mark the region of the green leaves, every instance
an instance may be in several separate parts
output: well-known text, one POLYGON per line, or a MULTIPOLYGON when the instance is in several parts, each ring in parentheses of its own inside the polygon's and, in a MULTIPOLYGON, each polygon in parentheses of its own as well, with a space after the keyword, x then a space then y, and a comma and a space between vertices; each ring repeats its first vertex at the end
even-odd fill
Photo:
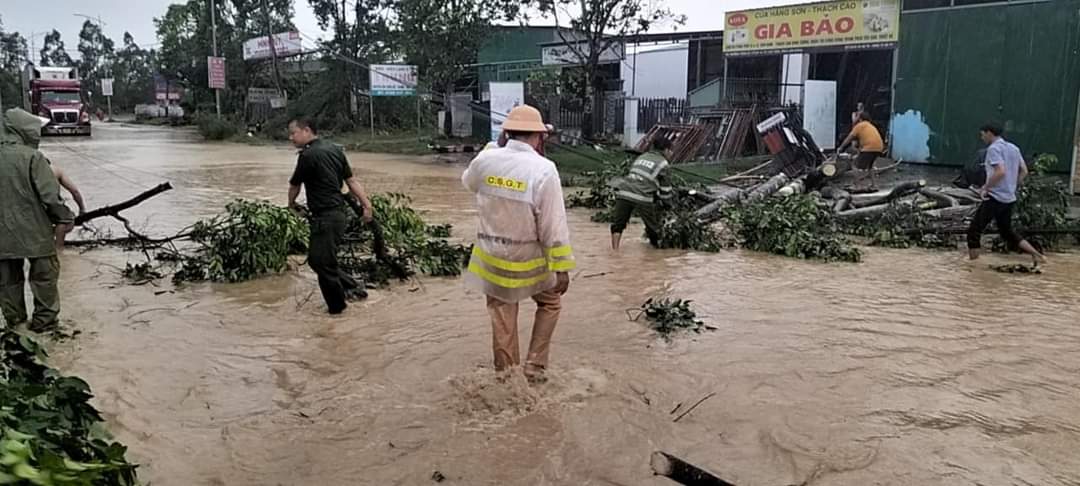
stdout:
POLYGON ((663 220, 658 240, 658 246, 662 248, 685 249, 709 252, 717 252, 727 246, 719 233, 710 225, 700 223, 694 213, 699 205, 690 198, 676 193, 671 199, 662 203, 658 209, 663 220))
POLYGON ((816 196, 801 194, 780 198, 768 198, 759 202, 726 208, 723 213, 723 219, 738 235, 744 247, 752 250, 772 253, 790 257, 831 261, 859 262, 862 254, 839 230, 830 212, 817 205, 816 196))
MULTIPOLYGON (((1030 175, 1019 188, 1017 204, 1015 209, 1016 225, 1022 234, 1024 229, 1043 230, 1061 230, 1070 227, 1068 216, 1071 196, 1066 184, 1059 179, 1046 175, 1047 171, 1057 163, 1057 158, 1050 154, 1042 154, 1035 159, 1030 168, 1030 175)), ((1061 244, 1064 234, 1049 233, 1029 237, 1033 244, 1045 249, 1053 248, 1061 244)))
POLYGON ((638 320, 643 314, 649 322, 649 326, 668 341, 672 333, 682 330, 699 333, 705 330, 714 330, 714 328, 705 325, 702 321, 698 319, 695 311, 691 309, 692 301, 679 299, 675 300, 669 299, 655 300, 651 298, 641 305, 640 314, 631 320, 638 320))
POLYGON ((308 225, 289 210, 264 201, 235 200, 227 205, 225 213, 212 219, 198 222, 193 228, 191 238, 199 245, 197 249, 182 256, 181 269, 173 275, 174 282, 209 280, 213 281, 236 282, 249 280, 268 273, 275 273, 285 269, 289 255, 306 252, 310 235, 308 225))
POLYGON ((386 286, 394 277, 404 279, 418 271, 426 275, 439 277, 460 275, 470 250, 459 244, 453 244, 444 239, 450 237, 452 228, 449 224, 430 226, 411 206, 411 200, 407 195, 396 193, 371 195, 371 201, 381 228, 388 254, 386 260, 380 261, 374 257, 375 234, 371 225, 364 224, 357 218, 353 219, 346 231, 345 243, 339 247, 339 260, 346 271, 362 276, 366 282, 374 286, 386 286))
POLYGON ((125 461, 125 446, 100 437, 102 418, 96 409, 89 404, 90 389, 86 382, 76 377, 65 377, 44 364, 44 352, 36 340, 0 328, 0 485, 9 484, 50 486, 57 485, 88 486, 92 485, 125 486, 136 484, 135 466, 125 461))

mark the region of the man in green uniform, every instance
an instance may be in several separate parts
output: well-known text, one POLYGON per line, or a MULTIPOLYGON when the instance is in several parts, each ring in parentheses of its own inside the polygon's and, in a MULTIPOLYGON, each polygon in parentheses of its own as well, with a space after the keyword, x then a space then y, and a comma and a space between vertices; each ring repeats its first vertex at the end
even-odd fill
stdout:
POLYGON ((29 284, 35 301, 30 328, 35 331, 46 330, 57 325, 60 309, 60 299, 58 289, 59 267, 54 236, 54 226, 73 223, 73 214, 59 199, 59 185, 46 157, 37 149, 44 120, 20 109, 6 111, 0 133, 0 236, 0 309, 8 327, 27 321, 27 312, 24 293, 25 277, 25 261, 29 260, 29 284))
POLYGON ((363 221, 370 223, 373 219, 374 210, 359 181, 354 177, 345 154, 340 147, 318 137, 317 128, 312 120, 301 117, 291 121, 288 126, 290 140, 300 151, 296 168, 291 178, 288 197, 289 207, 294 207, 301 188, 305 188, 307 204, 311 214, 311 231, 308 262, 317 275, 320 289, 330 314, 341 314, 347 307, 346 298, 348 293, 363 291, 352 277, 342 271, 337 260, 337 248, 343 237, 348 223, 346 196, 341 193, 342 184, 347 185, 349 190, 360 202, 364 209, 363 221))
POLYGON ((671 197, 672 191, 669 180, 669 164, 666 157, 670 157, 671 141, 661 137, 653 139, 650 151, 643 154, 634 161, 627 176, 614 178, 610 184, 616 191, 616 201, 614 211, 614 220, 611 226, 612 240, 612 249, 619 250, 622 234, 633 214, 637 213, 645 223, 647 236, 652 246, 657 247, 662 223, 655 204, 655 198, 666 199, 671 197))

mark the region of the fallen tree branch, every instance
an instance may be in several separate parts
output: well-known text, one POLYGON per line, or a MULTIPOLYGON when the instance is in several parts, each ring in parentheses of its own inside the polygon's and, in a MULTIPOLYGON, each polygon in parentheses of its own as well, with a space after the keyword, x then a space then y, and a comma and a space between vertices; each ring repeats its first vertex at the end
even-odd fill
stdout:
POLYGON ((720 179, 719 183, 720 182, 724 183, 744 178, 758 171, 767 167, 773 163, 773 158, 752 168, 733 175, 731 176, 720 179))
POLYGON ((189 237, 191 232, 184 232, 165 238, 150 238, 140 235, 140 237, 132 236, 116 238, 103 238, 67 241, 64 246, 78 247, 116 245, 125 245, 138 243, 155 244, 162 244, 189 237))
POLYGON ((656 451, 651 456, 650 465, 655 474, 663 476, 686 486, 735 486, 734 484, 727 482, 708 472, 672 455, 661 451, 656 451))
POLYGON ((704 402, 710 398, 711 398, 717 394, 714 392, 707 395, 694 404, 687 410, 674 419, 673 422, 677 422, 683 418, 704 402))
POLYGON ((863 195, 863 197, 853 197, 852 205, 857 208, 861 208, 888 203, 895 200, 915 193, 926 186, 926 180, 919 180, 917 181, 910 181, 899 184, 884 194, 876 193, 872 195, 863 195))
POLYGON ((76 225, 82 225, 87 222, 97 218, 108 216, 117 216, 119 212, 129 209, 159 194, 172 189, 171 183, 165 182, 126 201, 112 205, 107 206, 84 213, 76 217, 74 223, 76 225))
POLYGON ((919 190, 919 194, 936 203, 938 208, 946 208, 958 206, 959 202, 954 198, 944 193, 930 189, 924 188, 919 190))
POLYGON ((766 198, 779 190, 791 180, 787 175, 782 172, 771 178, 767 181, 755 187, 748 192, 744 198, 746 202, 752 202, 766 198))

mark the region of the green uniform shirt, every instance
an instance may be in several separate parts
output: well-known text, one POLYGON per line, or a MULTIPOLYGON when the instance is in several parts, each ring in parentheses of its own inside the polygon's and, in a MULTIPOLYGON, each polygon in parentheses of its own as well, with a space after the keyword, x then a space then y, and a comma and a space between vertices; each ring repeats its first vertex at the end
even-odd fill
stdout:
POLYGON ((20 109, 11 109, 6 112, 0 132, 0 236, 0 259, 40 258, 55 255, 54 225, 71 223, 74 219, 71 210, 62 204, 59 197, 59 185, 46 157, 35 148, 40 140, 40 123, 36 117, 20 109))
POLYGON ((610 184, 616 191, 616 197, 642 204, 652 204, 655 196, 666 199, 670 196, 672 190, 668 178, 669 163, 662 154, 655 152, 647 152, 638 157, 633 163, 627 176, 614 178, 610 184))
POLYGON ((343 151, 340 147, 321 139, 316 139, 302 148, 298 160, 295 170, 290 180, 290 184, 296 186, 304 185, 308 207, 313 213, 317 213, 342 207, 346 203, 341 194, 341 189, 345 180, 353 176, 351 169, 343 151))

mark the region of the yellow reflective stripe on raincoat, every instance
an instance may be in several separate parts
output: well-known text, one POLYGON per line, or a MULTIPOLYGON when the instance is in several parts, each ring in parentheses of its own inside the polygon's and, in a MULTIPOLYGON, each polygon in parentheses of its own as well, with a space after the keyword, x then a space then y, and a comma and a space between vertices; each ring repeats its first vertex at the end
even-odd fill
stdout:
POLYGON ((514 278, 497 275, 485 269, 475 262, 470 262, 468 270, 483 279, 491 283, 507 289, 514 289, 528 287, 544 282, 550 277, 550 273, 545 273, 533 277, 523 278, 514 278))
POLYGON ((554 247, 547 249, 547 254, 549 258, 566 257, 572 255, 572 249, 570 245, 562 245, 560 246, 554 247))
POLYGON ((478 246, 473 247, 472 255, 478 258, 485 263, 500 270, 515 272, 529 272, 544 267, 548 261, 543 258, 534 259, 523 262, 515 262, 502 259, 486 253, 478 246))
POLYGON ((566 272, 575 268, 576 268, 576 262, 573 260, 560 260, 549 263, 549 270, 556 272, 566 272))

